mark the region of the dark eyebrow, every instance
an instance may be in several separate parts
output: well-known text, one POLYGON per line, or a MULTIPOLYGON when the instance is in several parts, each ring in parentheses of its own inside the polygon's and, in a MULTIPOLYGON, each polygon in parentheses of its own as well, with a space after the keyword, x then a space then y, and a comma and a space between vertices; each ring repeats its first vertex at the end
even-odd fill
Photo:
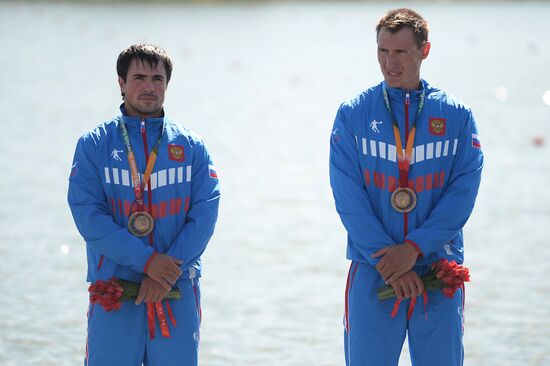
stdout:
MULTIPOLYGON (((131 75, 132 78, 144 78, 148 76, 148 75, 143 74, 139 73, 136 73, 131 75)), ((157 79, 165 80, 164 79, 166 78, 161 74, 156 74, 152 75, 152 78, 157 79)))

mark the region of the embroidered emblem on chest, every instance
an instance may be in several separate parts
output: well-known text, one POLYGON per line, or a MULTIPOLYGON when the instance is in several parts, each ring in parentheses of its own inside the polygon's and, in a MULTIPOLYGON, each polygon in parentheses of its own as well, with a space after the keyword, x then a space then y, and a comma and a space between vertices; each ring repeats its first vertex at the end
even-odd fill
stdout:
POLYGON ((446 129, 446 119, 444 118, 430 118, 429 121, 429 132, 433 135, 441 136, 445 135, 446 129))
POLYGON ((169 144, 168 147, 169 159, 174 161, 183 162, 185 157, 184 156, 184 147, 179 145, 169 144))

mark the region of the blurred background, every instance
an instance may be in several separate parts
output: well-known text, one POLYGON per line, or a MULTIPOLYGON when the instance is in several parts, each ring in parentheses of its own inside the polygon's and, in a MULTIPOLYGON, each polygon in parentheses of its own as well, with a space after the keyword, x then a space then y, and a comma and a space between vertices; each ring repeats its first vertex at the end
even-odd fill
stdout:
MULTIPOLYGON (((422 69, 423 78, 459 97, 474 109, 487 162, 477 205, 465 230, 466 266, 470 267, 473 281, 467 286, 465 335, 466 365, 550 365, 550 247, 545 230, 550 226, 550 93, 549 2, 362 2, 358 1, 282 2, 103 3, 76 1, 72 2, 0 2, 0 109, 3 113, 0 136, 0 282, 0 365, 77 365, 83 362, 86 331, 87 290, 84 243, 74 226, 65 198, 75 143, 81 134, 117 114, 120 97, 114 64, 120 51, 131 44, 145 42, 157 43, 172 55, 175 65, 165 104, 166 115, 187 125, 205 139, 215 161, 222 184, 222 202, 217 230, 203 258, 203 316, 200 357, 202 365, 344 365, 342 327, 344 292, 348 263, 345 258, 345 232, 335 212, 328 177, 328 141, 338 104, 382 80, 376 58, 375 23, 387 9, 404 6, 417 10, 430 22, 432 50, 422 69)), ((406 343, 399 365, 410 365, 406 343)))

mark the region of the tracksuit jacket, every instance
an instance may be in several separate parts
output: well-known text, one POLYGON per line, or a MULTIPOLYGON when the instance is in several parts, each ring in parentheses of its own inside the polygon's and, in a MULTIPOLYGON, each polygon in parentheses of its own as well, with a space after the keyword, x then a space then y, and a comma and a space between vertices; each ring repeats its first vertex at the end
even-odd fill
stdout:
POLYGON ((200 277, 201 267, 200 257, 213 233, 217 217, 220 193, 216 171, 202 139, 186 128, 165 117, 141 119, 127 116, 121 104, 122 115, 100 125, 80 138, 77 145, 69 182, 68 201, 77 227, 86 242, 88 265, 87 281, 92 282, 116 277, 141 283, 147 263, 155 251, 183 260, 181 280, 200 277), (121 137, 119 118, 124 120, 142 179, 146 164, 146 158, 159 137, 163 132, 157 160, 150 178, 150 186, 143 191, 145 208, 156 219, 152 237, 135 237, 127 229, 128 217, 136 207, 134 189, 125 146, 121 137))
POLYGON ((409 92, 410 104, 405 105, 406 91, 387 87, 392 111, 398 123, 404 148, 408 132, 417 116, 419 96, 423 89, 425 96, 424 105, 416 122, 416 135, 413 147, 413 156, 409 171, 408 186, 415 191, 418 199, 416 207, 408 214, 399 213, 391 207, 390 196, 398 185, 399 177, 395 139, 392 127, 392 118, 384 103, 383 92, 384 82, 369 89, 340 106, 335 120, 331 138, 330 161, 330 178, 337 210, 348 234, 347 259, 376 265, 379 259, 372 259, 370 255, 382 248, 407 241, 417 247, 423 255, 417 261, 418 265, 430 264, 442 258, 463 263, 464 253, 462 229, 472 211, 480 182, 483 158, 475 121, 469 108, 453 97, 421 80, 422 89, 409 92))

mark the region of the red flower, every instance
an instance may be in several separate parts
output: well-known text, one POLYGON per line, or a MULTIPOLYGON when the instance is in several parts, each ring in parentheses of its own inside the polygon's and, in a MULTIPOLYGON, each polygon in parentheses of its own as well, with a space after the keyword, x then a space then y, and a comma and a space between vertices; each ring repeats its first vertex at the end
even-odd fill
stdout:
POLYGON ((469 269, 457 264, 456 261, 449 262, 446 260, 441 260, 433 264, 431 273, 436 273, 436 278, 443 282, 442 290, 444 295, 447 297, 452 298, 457 289, 464 287, 464 282, 468 282, 470 280, 469 269))
MULTIPOLYGON (((426 275, 421 277, 426 290, 432 290, 441 289, 443 293, 446 297, 452 298, 457 290, 463 287, 465 282, 470 282, 469 269, 460 265, 454 260, 450 262, 445 259, 443 259, 431 265, 431 271, 426 275)), ((383 300, 396 297, 392 286, 386 286, 378 290, 378 296, 380 300, 383 300)))
POLYGON ((110 280, 106 281, 99 280, 94 283, 90 285, 88 290, 90 294, 90 301, 93 305, 97 303, 103 307, 107 311, 116 310, 120 308, 121 304, 121 298, 124 292, 124 288, 117 282, 116 278, 111 278, 110 280))

